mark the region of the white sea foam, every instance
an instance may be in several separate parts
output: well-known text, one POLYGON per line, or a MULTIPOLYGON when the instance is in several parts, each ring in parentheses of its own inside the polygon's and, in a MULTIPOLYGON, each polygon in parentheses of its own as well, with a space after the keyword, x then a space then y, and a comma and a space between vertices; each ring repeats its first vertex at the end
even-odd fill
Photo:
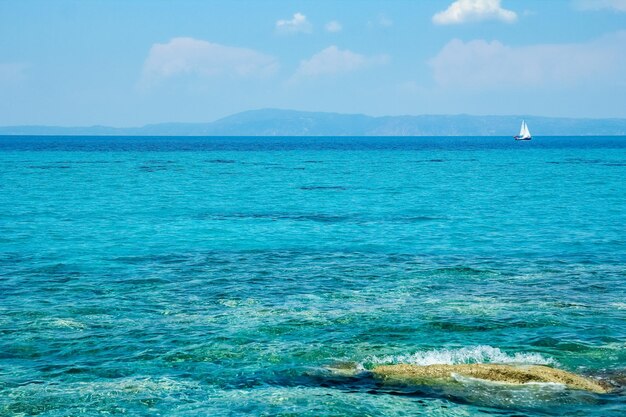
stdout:
POLYGON ((362 363, 375 365, 392 364, 412 364, 417 365, 454 364, 489 363, 510 364, 528 364, 555 365, 558 363, 553 359, 537 353, 529 353, 519 352, 512 354, 507 353, 498 348, 484 345, 469 347, 457 349, 437 349, 425 351, 418 351, 412 354, 402 355, 372 356, 367 358, 362 363))
POLYGON ((26 397, 36 395, 42 392, 56 396, 69 396, 77 394, 82 395, 88 395, 98 397, 110 397, 128 395, 133 395, 143 393, 158 393, 188 390, 198 388, 199 384, 194 381, 180 381, 166 377, 155 378, 145 377, 130 377, 111 381, 103 381, 81 382, 62 384, 26 384, 19 387, 14 390, 12 395, 15 397, 26 397))
POLYGON ((41 320, 36 323, 38 326, 42 326, 56 328, 62 328, 79 330, 83 330, 87 328, 87 325, 76 320, 68 318, 50 318, 41 320))

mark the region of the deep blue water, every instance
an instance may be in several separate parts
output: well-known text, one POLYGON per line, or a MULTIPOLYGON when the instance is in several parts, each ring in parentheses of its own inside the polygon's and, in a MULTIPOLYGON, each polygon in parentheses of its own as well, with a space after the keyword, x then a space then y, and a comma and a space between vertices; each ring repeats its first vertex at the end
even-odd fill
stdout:
POLYGON ((338 138, 0 137, 0 416, 38 415, 49 416, 116 414, 198 416, 240 415, 381 416, 422 415, 547 415, 614 416, 626 414, 626 137, 551 137, 516 143, 512 138, 338 138), (616 388, 613 393, 600 395, 549 387, 516 388, 465 383, 455 387, 392 387, 372 378, 366 370, 383 363, 469 363, 474 362, 546 364, 601 379, 616 388), (353 364, 361 372, 355 377, 332 372, 338 362, 353 364))

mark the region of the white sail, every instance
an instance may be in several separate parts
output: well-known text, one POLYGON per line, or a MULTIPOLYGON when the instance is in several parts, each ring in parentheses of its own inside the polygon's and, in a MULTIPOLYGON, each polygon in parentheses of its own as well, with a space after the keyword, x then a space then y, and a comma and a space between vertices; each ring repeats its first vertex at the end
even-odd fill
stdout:
POLYGON ((515 138, 520 139, 530 139, 531 137, 528 127, 525 121, 522 121, 521 127, 520 128, 520 132, 518 136, 515 138))
POLYGON ((524 138, 531 138, 531 136, 530 132, 528 128, 528 126, 524 121, 524 138))

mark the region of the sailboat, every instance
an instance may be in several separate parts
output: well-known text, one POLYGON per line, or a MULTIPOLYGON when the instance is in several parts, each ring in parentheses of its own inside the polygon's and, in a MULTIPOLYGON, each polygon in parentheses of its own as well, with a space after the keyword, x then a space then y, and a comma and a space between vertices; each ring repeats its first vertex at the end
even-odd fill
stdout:
POLYGON ((515 140, 531 140, 532 138, 531 134, 525 121, 523 119, 521 126, 519 135, 515 136, 514 135, 515 140))

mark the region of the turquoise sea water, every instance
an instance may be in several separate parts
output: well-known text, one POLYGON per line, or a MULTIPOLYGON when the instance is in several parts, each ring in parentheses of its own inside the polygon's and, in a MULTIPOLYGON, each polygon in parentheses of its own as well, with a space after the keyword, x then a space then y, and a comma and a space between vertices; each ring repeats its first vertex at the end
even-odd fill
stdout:
POLYGON ((0 416, 134 415, 219 416, 439 416, 622 415, 626 414, 626 137, 541 138, 521 143, 505 138, 161 138, 0 137, 0 416), (475 362, 546 364, 604 380, 616 387, 612 394, 599 395, 549 387, 505 387, 466 381, 454 388, 389 386, 372 378, 366 370, 383 363, 470 363, 475 362), (355 377, 331 371, 340 362, 360 371, 355 377))

